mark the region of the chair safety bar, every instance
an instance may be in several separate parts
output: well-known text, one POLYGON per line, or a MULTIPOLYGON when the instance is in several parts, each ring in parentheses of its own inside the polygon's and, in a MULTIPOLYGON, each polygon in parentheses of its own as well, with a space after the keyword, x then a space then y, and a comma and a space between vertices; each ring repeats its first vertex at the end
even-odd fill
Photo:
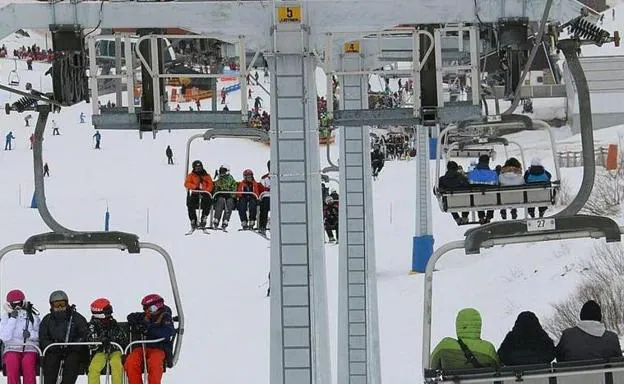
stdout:
POLYGON ((215 196, 222 195, 242 194, 247 195, 252 195, 256 200, 260 200, 264 198, 265 197, 270 197, 270 192, 262 192, 259 196, 254 193, 255 192, 245 191, 238 192, 236 191, 231 192, 229 191, 219 191, 213 194, 213 193, 207 191, 199 190, 188 190, 191 192, 195 193, 199 193, 209 195, 210 198, 214 198, 215 196))
POLYGON ((158 338, 160 339, 146 340, 139 340, 133 341, 128 344, 125 349, 122 349, 124 354, 128 354, 132 347, 136 345, 140 345, 153 344, 159 343, 165 341, 165 338, 158 338))
MULTIPOLYGON (((39 356, 42 356, 43 354, 39 346, 27 343, 18 343, 10 342, 11 346, 15 346, 26 347, 34 348, 39 356)), ((5 349, 7 347, 5 343, 4 346, 5 349)))
MULTIPOLYGON (((97 346, 102 345, 102 342, 60 342, 49 344, 42 352, 38 347, 39 355, 45 359, 46 354, 48 350, 54 347, 71 346, 97 346)), ((40 384, 45 384, 44 382, 45 376, 43 370, 43 363, 40 366, 40 384)), ((119 344, 115 342, 109 343, 116 348, 123 354, 124 352, 123 348, 119 344)), ((110 370, 106 370, 106 382, 110 382, 110 370)))
MULTIPOLYGON (((102 345, 102 342, 56 342, 48 345, 42 352, 41 356, 45 357, 49 349, 54 347, 63 346, 97 346, 102 345)), ((109 343, 121 352, 124 353, 123 347, 119 344, 115 342, 109 343)))
MULTIPOLYGON (((0 266, 5 255, 13 251, 22 251, 26 254, 36 254, 33 250, 62 249, 127 249, 130 253, 130 248, 125 247, 126 243, 115 242, 111 240, 110 242, 103 241, 98 243, 92 236, 98 232, 92 233, 80 233, 68 234, 46 233, 33 236, 27 240, 25 244, 13 244, 0 249, 0 266), (82 239, 84 243, 79 243, 77 239, 82 239), (67 241, 67 236, 74 240, 67 241)), ((178 319, 177 337, 175 339, 172 360, 172 366, 175 366, 179 358, 184 332, 184 314, 182 306, 180 292, 178 286, 173 263, 171 257, 166 250, 156 244, 145 242, 139 242, 132 245, 137 247, 137 254, 143 249, 149 249, 161 255, 166 263, 173 297, 178 319)), ((130 238, 131 234, 124 234, 130 238)), ((116 233, 112 232, 114 238, 116 233)))

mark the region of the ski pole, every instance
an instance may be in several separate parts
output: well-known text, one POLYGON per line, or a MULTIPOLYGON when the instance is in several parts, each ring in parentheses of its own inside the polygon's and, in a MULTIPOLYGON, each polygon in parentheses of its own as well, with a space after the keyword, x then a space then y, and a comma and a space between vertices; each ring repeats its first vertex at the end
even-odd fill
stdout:
POLYGON ((144 366, 143 373, 143 383, 147 383, 148 381, 147 374, 148 368, 147 363, 146 350, 144 340, 145 342, 145 336, 143 335, 141 335, 143 343, 140 345, 142 345, 143 361, 143 368, 144 366))
MULTIPOLYGON (((69 318, 68 325, 65 338, 65 348, 68 348, 66 344, 70 341, 69 340, 71 329, 73 318, 73 312, 75 308, 75 304, 71 306, 72 313, 69 318)), ((60 363, 56 384, 61 384, 63 380, 63 377, 64 365, 66 357, 63 357, 63 358, 60 363)))
MULTIPOLYGON (((27 303, 26 306, 26 313, 27 315, 23 332, 23 336, 28 330, 28 322, 30 317, 32 317, 32 312, 29 312, 29 304, 31 303, 27 303)), ((25 336, 24 335, 23 340, 22 353, 24 353, 25 352, 27 337, 25 336)))
POLYGON ((105 383, 108 384, 110 383, 110 353, 105 350, 106 356, 106 378, 105 383))

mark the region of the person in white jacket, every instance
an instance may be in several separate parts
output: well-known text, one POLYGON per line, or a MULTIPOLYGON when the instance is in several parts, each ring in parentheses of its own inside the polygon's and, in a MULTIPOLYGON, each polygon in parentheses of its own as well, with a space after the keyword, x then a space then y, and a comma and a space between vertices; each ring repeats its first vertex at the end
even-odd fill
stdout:
MULTIPOLYGON (((522 167, 521 163, 515 158, 511 156, 505 163, 501 169, 499 175, 499 184, 502 186, 516 186, 525 184, 522 167)), ((513 220, 517 219, 517 209, 513 208, 511 210, 511 216, 513 220)), ((505 209, 500 210, 501 218, 506 221, 507 218, 507 213, 505 209)))
POLYGON ((3 360, 7 377, 7 384, 20 384, 20 371, 23 377, 23 384, 36 384, 36 368, 38 356, 37 349, 34 347, 38 345, 38 336, 40 320, 38 313, 32 306, 30 302, 25 301, 25 296, 23 292, 19 290, 11 290, 6 296, 5 310, 0 319, 0 338, 4 344, 3 360))

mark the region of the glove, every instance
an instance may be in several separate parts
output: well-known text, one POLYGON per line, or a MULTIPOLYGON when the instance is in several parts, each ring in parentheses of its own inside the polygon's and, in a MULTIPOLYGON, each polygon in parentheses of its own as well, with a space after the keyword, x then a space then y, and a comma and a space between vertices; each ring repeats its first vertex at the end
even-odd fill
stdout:
POLYGON ((101 338, 101 342, 102 344, 105 348, 110 346, 111 341, 109 337, 107 336, 102 336, 101 338))
POLYGON ((30 332, 26 329, 24 329, 23 332, 22 336, 24 340, 28 340, 29 339, 31 335, 30 332))
POLYGON ((147 331, 147 326, 145 323, 141 322, 133 325, 134 329, 134 330, 137 334, 141 334, 146 335, 148 330, 147 331))

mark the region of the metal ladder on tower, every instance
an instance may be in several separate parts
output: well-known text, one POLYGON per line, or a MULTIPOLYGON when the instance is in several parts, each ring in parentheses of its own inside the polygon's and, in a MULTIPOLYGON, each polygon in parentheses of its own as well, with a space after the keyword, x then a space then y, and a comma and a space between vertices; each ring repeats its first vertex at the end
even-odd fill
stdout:
MULTIPOLYGON (((417 185, 419 196, 426 196, 429 192, 429 183, 421 181, 429 171, 429 161, 430 157, 428 156, 430 132, 435 129, 438 123, 438 111, 437 107, 422 107, 420 115, 421 125, 416 129, 417 157, 417 173, 420 179, 417 185), (420 156, 425 156, 426 160, 420 161, 420 156)), ((421 234, 428 234, 428 225, 427 220, 417 220, 418 224, 417 232, 421 234)), ((428 210, 427 203, 427 199, 421 198, 418 202, 420 215, 426 214, 428 210)))
MULTIPOLYGON (((348 253, 347 268, 348 291, 347 296, 348 320, 348 374, 350 382, 355 382, 356 378, 365 383, 370 374, 367 357, 369 353, 369 330, 367 325, 370 321, 368 309, 370 305, 367 299, 367 266, 364 253, 356 253, 348 253)), ((344 104, 349 108, 364 108, 362 97, 366 94, 361 76, 354 75, 343 77, 344 104)), ((340 242, 345 242, 347 247, 358 247, 361 243, 356 240, 365 236, 366 216, 361 226, 347 224, 346 238, 341 238, 340 242)), ((361 156, 366 161, 370 161, 370 154, 362 152, 362 144, 356 145, 359 140, 351 140, 352 136, 347 134, 347 140, 352 144, 345 149, 345 156, 361 156)), ((364 201, 353 198, 345 198, 345 209, 365 212, 364 201)), ((364 178, 371 178, 370 174, 346 171, 348 182, 364 184, 364 178)), ((345 196, 359 194, 356 190, 349 187, 345 196)), ((355 127, 345 127, 345 129, 359 129, 355 127)))

